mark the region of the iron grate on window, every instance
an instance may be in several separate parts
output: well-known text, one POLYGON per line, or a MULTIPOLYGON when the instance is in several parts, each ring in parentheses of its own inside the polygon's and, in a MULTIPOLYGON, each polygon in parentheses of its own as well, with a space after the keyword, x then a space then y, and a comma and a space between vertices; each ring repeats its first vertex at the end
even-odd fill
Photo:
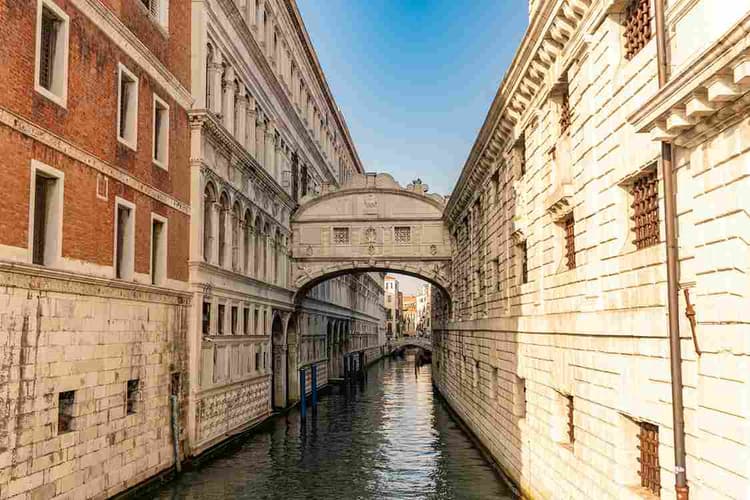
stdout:
POLYGON ((659 243, 659 214, 658 191, 658 175, 656 169, 653 169, 638 178, 633 184, 631 190, 632 201, 635 240, 634 238, 634 243, 637 249, 642 249, 659 243))
POLYGON ((521 283, 523 284, 528 283, 528 263, 527 246, 527 242, 525 241, 519 245, 520 256, 521 266, 521 283))
POLYGON ((565 238, 566 262, 568 270, 576 268, 575 230, 575 224, 573 215, 571 214, 564 219, 565 238))
POLYGON ((41 29, 40 55, 39 84, 47 90, 52 90, 53 77, 54 71, 54 62, 56 49, 57 35, 60 23, 59 19, 54 16, 48 9, 44 8, 42 12, 41 29))
POLYGON ((566 396, 567 402, 567 416, 568 434, 568 438, 569 444, 573 445, 575 441, 575 436, 574 413, 574 397, 571 395, 566 396))
POLYGON ((641 478, 641 485, 656 495, 660 495, 660 472, 659 457, 658 453, 659 449, 659 437, 658 426, 644 422, 639 423, 640 431, 639 436, 640 466, 639 474, 641 478))
POLYGON ((624 23, 625 29, 624 35, 626 52, 625 57, 628 60, 632 59, 648 42, 651 38, 652 34, 651 29, 651 23, 650 0, 631 0, 626 10, 624 23))
POLYGON ((349 245, 349 228, 334 228, 333 232, 334 238, 334 245, 349 245))
POLYGON ((569 100, 569 96, 567 88, 566 88, 562 96, 562 100, 560 106, 559 122, 560 132, 561 135, 568 131, 571 124, 571 113, 569 100))

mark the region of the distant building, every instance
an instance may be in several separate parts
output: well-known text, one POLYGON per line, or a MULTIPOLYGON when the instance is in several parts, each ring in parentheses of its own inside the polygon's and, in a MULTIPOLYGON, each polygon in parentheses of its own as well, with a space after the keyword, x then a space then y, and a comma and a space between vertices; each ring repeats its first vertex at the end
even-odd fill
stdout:
POLYGON ((432 285, 425 283, 418 290, 416 306, 416 328, 418 332, 424 335, 431 335, 431 323, 432 285))
POLYGON ((399 290, 399 282, 394 276, 386 275, 384 281, 384 286, 385 292, 384 299, 384 303, 386 311, 386 338, 390 339, 399 337, 401 333, 400 325, 401 315, 401 298, 402 294, 399 290))
POLYGON ((412 336, 416 335, 417 317, 417 297, 412 295, 403 295, 403 302, 401 307, 401 311, 403 319, 403 334, 407 336, 412 336))

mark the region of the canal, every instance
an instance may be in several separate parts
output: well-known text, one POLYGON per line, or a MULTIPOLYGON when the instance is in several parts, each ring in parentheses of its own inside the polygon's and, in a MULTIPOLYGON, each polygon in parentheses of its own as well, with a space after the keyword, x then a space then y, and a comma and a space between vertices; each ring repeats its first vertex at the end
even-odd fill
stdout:
POLYGON ((513 499, 510 491, 448 413, 442 401, 433 393, 430 364, 416 370, 413 356, 399 359, 384 359, 368 369, 366 382, 351 387, 335 386, 332 392, 320 398, 316 414, 310 413, 302 426, 297 408, 275 419, 250 436, 235 450, 195 470, 190 471, 153 494, 150 498, 176 499, 513 499))

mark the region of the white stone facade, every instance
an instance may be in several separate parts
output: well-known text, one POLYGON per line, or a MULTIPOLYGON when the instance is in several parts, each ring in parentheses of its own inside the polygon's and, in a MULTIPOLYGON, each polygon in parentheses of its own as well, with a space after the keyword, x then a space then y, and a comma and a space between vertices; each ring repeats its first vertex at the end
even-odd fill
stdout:
MULTIPOLYGON (((626 58, 624 23, 629 2, 597 0, 533 1, 530 27, 505 78, 445 211, 455 243, 450 303, 436 293, 433 302, 434 373, 440 391, 512 479, 532 498, 649 498, 656 493, 674 499, 674 461, 666 293, 663 182, 659 160, 659 139, 673 142, 675 154, 681 290, 687 290, 696 312, 695 339, 687 316, 684 291, 680 295, 688 485, 692 498, 750 498, 748 323, 745 313, 749 298, 746 200, 750 195, 746 172, 750 156, 750 120, 746 98, 749 88, 747 28, 750 24, 750 2, 668 1, 666 20, 671 63, 669 84, 658 90, 655 38, 626 58), (655 244, 635 245, 634 184, 657 171, 658 229, 655 244), (641 486, 638 434, 658 428, 658 486, 655 492, 641 486)), ((654 33, 652 0, 649 19, 654 33)))

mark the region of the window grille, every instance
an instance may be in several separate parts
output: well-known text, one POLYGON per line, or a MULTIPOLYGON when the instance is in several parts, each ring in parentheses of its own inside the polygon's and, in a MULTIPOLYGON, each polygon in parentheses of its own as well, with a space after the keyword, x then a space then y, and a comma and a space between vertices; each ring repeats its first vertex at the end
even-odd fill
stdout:
POLYGON ((53 86, 54 64, 58 31, 60 24, 60 20, 51 13, 48 9, 44 8, 42 12, 40 50, 40 61, 39 84, 46 89, 51 91, 53 86))
POLYGON ((208 301, 203 303, 202 318, 202 333, 208 335, 210 332, 210 323, 211 305, 208 301))
POLYGON ((395 243, 410 243, 410 227, 395 227, 394 229, 395 243))
POLYGON ((523 284, 528 283, 528 263, 527 246, 527 242, 525 241, 519 245, 520 258, 521 272, 521 283, 523 284))
POLYGON ((624 35, 626 52, 625 57, 628 60, 632 59, 648 42, 652 37, 651 25, 650 0, 631 0, 626 10, 624 23, 625 29, 624 35))
POLYGON ((58 435, 73 430, 75 391, 66 391, 58 394, 58 435))
POLYGON ((345 245, 349 244, 349 228, 334 228, 334 245, 345 245))
POLYGON ((640 249, 659 244, 659 214, 658 191, 658 175, 656 169, 652 169, 647 173, 643 175, 634 182, 631 189, 634 227, 634 243, 637 249, 640 249))
POLYGON ((658 426, 644 422, 640 423, 639 439, 640 465, 639 474, 641 478, 641 485, 656 495, 660 495, 660 469, 658 452, 659 450, 659 437, 658 426))
POLYGON ((122 74, 120 85, 120 113, 119 136, 126 139, 128 119, 128 108, 130 101, 130 97, 129 93, 130 89, 130 81, 122 74))
POLYGON ((141 0, 143 4, 152 16, 158 18, 159 16, 159 0, 141 0))
POLYGON ((575 436, 574 413, 574 397, 571 395, 566 396, 567 402, 567 416, 568 438, 569 444, 573 445, 575 441, 575 436))
POLYGON ((575 222, 572 214, 565 218, 564 222, 565 238, 566 262, 568 269, 574 269, 576 266, 575 232, 575 222))
POLYGON ((136 405, 138 400, 139 390, 139 386, 140 384, 139 379, 128 380, 127 385, 126 408, 126 414, 134 414, 136 411, 136 405))
POLYGON ((570 109, 568 89, 566 88, 562 96, 562 100, 560 104, 559 124, 560 130, 561 135, 568 131, 571 123, 571 113, 570 109))

